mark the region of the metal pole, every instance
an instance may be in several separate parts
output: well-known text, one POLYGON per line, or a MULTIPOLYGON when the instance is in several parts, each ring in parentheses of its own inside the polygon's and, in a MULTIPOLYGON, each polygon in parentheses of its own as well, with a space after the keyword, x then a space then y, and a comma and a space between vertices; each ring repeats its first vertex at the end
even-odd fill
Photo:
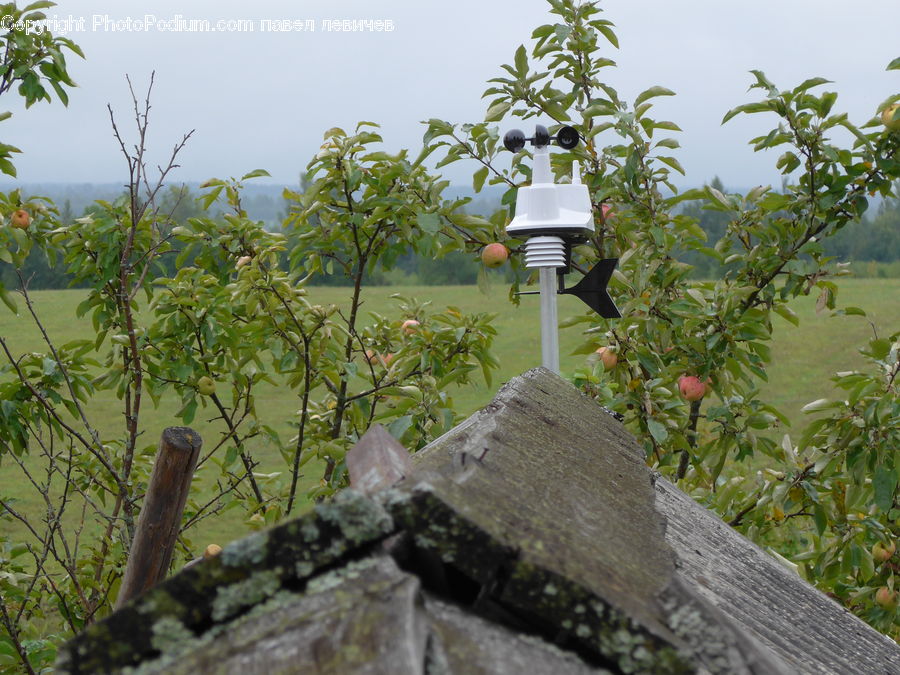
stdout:
POLYGON ((556 374, 560 373, 559 361, 557 302, 557 269, 550 267, 542 267, 539 272, 540 290, 542 365, 556 374))

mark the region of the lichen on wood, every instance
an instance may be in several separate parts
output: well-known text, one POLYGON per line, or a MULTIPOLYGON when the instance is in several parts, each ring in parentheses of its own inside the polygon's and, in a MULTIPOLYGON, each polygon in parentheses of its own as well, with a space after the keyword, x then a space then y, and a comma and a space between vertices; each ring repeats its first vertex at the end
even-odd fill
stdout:
POLYGON ((176 653, 162 655, 129 672, 133 675, 192 675, 206 672, 227 675, 273 675, 293 673, 388 673, 399 675, 421 675, 425 661, 426 627, 416 578, 400 571, 390 558, 382 555, 368 557, 313 577, 303 593, 281 592, 233 621, 215 627, 186 647, 183 642, 176 653))
POLYGON ((115 614, 96 623, 74 638, 61 649, 57 664, 58 673, 104 672, 135 664, 158 653, 158 646, 153 643, 153 627, 160 621, 176 620, 189 631, 202 630, 272 595, 285 582, 299 582, 344 556, 383 538, 393 531, 393 521, 378 503, 348 490, 330 503, 317 506, 313 511, 295 519, 229 544, 220 555, 184 570, 129 603, 115 614))
POLYGON ((584 673, 729 673, 777 675, 789 672, 892 672, 878 666, 900 661, 898 649, 805 584, 646 467, 639 446, 616 420, 557 376, 538 368, 513 381, 484 409, 413 457, 414 470, 400 482, 368 499, 351 490, 293 520, 229 546, 221 555, 182 572, 76 638, 60 653, 61 672, 107 672, 134 663, 138 673, 389 673, 425 675, 471 673, 580 675, 584 673), (792 602, 812 616, 791 622, 792 602), (825 620, 824 638, 815 633, 815 620, 825 620), (833 654, 843 647, 852 655, 852 662, 833 654), (876 655, 860 654, 857 643, 876 655), (810 633, 800 640, 798 626, 810 633))

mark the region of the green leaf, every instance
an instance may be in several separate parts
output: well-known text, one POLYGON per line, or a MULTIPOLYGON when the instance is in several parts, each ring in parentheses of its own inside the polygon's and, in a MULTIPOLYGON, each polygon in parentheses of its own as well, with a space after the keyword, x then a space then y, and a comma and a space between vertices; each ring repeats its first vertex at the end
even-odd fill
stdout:
POLYGON ((405 415, 395 420, 389 425, 388 430, 389 432, 395 439, 400 440, 405 433, 412 425, 412 415, 405 415))
POLYGON ((270 177, 269 172, 263 169, 256 169, 242 176, 241 181, 259 177, 270 177))
POLYGON ((755 76, 757 81, 751 88, 762 88, 766 90, 771 98, 778 94, 778 90, 772 82, 768 80, 764 73, 762 71, 754 69, 749 72, 755 76))
POLYGON ((828 399, 822 398, 807 404, 801 409, 802 412, 809 413, 827 409, 835 405, 828 399))
POLYGON ((619 48, 619 43, 617 37, 610 27, 605 25, 597 25, 596 28, 614 47, 619 48))
POLYGON ((183 421, 185 425, 190 425, 195 416, 198 405, 196 398, 192 398, 185 406, 181 412, 182 421, 183 421))
POLYGON ((64 106, 68 106, 69 99, 67 93, 62 87, 56 80, 50 79, 49 82, 56 92, 60 100, 64 106))
POLYGON ((0 284, 0 299, 14 314, 18 314, 18 310, 17 305, 1 281, 0 284))
POLYGON ((774 311, 794 325, 799 326, 800 321, 798 315, 786 305, 780 304, 773 306, 774 311))
POLYGON ((677 195, 666 200, 666 204, 671 207, 685 201, 705 199, 706 195, 705 190, 698 188, 689 189, 677 195))
POLYGON ((517 74, 520 78, 524 78, 528 71, 527 54, 524 45, 520 45, 515 54, 515 69, 517 74))
POLYGON ((592 354, 596 352, 597 348, 597 344, 595 340, 590 340, 583 343, 577 347, 573 351, 572 349, 571 355, 583 355, 592 354))
POLYGON ((900 57, 898 57, 891 61, 889 65, 887 66, 886 70, 900 70, 900 57))
POLYGON ((733 209, 733 205, 728 200, 726 196, 719 190, 711 186, 707 186, 705 190, 709 198, 724 208, 729 210, 733 209))
POLYGON ((438 214, 434 213, 420 213, 417 217, 418 226, 425 232, 431 234, 435 234, 438 230, 440 226, 440 218, 438 214))
POLYGON ((776 161, 776 168, 781 169, 783 174, 789 174, 801 164, 800 160, 796 154, 790 151, 787 151, 776 161))
POLYGON ((794 93, 797 94, 801 93, 809 89, 824 84, 832 82, 824 78, 818 77, 814 77, 806 80, 793 90, 794 93))
POLYGON ((651 98, 659 96, 674 96, 675 92, 664 87, 658 86, 653 86, 644 91, 635 99, 634 106, 636 108, 645 101, 651 98))
POLYGON ((493 122, 500 121, 509 110, 511 108, 512 102, 507 100, 497 100, 488 109, 485 115, 485 122, 493 122))
POLYGON ((897 476, 896 472, 883 465, 879 465, 875 471, 872 483, 874 491, 874 502, 883 513, 889 511, 892 505, 894 496, 897 486, 897 476))
POLYGON ((679 172, 680 174, 685 175, 685 172, 681 164, 675 158, 666 156, 658 156, 657 159, 667 165, 679 172))
POLYGON ((487 268, 483 265, 479 265, 477 277, 477 284, 479 292, 483 295, 488 295, 490 292, 490 280, 487 273, 487 268))
POLYGON ((238 450, 236 446, 231 445, 227 449, 224 460, 224 467, 228 467, 236 461, 238 454, 238 450))
POLYGON ((821 504, 816 504, 814 508, 814 520, 817 531, 820 537, 824 533, 828 523, 827 513, 821 504))
POLYGON ((43 9, 47 9, 55 6, 55 3, 48 0, 37 0, 39 1, 30 4, 26 6, 22 9, 22 13, 25 14, 36 10, 43 9))
POLYGON ((467 229, 491 227, 491 223, 487 220, 481 217, 473 215, 461 213, 455 213, 449 216, 449 217, 452 222, 459 227, 467 229))
POLYGON ((572 28, 564 24, 555 24, 554 31, 557 39, 561 44, 570 36, 572 32, 572 28))
POLYGON ((724 124, 737 115, 742 113, 749 114, 768 111, 772 109, 770 102, 754 102, 737 106, 726 113, 720 124, 724 124))
POLYGON ((648 429, 653 438, 659 443, 663 443, 668 437, 668 431, 664 425, 656 420, 652 419, 648 419, 647 426, 648 424, 648 429))
POLYGON ((869 346, 869 350, 873 358, 877 360, 884 360, 890 352, 891 348, 891 340, 884 338, 870 340, 869 346))
POLYGON ((473 188, 474 192, 479 193, 483 186, 489 171, 488 167, 485 166, 474 173, 473 178, 473 188))
POLYGON ((17 176, 17 172, 13 164, 8 160, 4 158, 0 158, 0 171, 5 174, 15 177, 17 176))
POLYGON ((678 125, 673 122, 669 121, 657 121, 652 124, 652 128, 657 129, 661 129, 673 131, 682 131, 678 125))

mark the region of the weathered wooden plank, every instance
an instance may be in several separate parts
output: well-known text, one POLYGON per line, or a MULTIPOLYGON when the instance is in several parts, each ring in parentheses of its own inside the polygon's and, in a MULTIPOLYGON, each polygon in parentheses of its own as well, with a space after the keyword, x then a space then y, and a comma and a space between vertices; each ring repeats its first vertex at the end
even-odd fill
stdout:
POLYGON ((189 631, 207 630, 212 624, 222 624, 276 593, 283 583, 297 584, 347 556, 358 555, 360 550, 389 535, 394 528, 391 518, 379 505, 349 490, 332 502, 318 505, 313 512, 233 542, 212 558, 174 575, 76 636, 60 649, 56 667, 58 673, 106 673, 137 664, 155 652, 154 635, 174 622, 189 631))
POLYGON ((192 479, 202 445, 202 440, 198 433, 187 427, 171 427, 164 430, 161 437, 155 462, 138 520, 125 571, 115 605, 117 609, 133 598, 159 583, 167 575, 192 479))
POLYGON ((873 629, 844 608, 817 590, 667 481, 660 480, 656 482, 657 507, 667 520, 666 539, 679 558, 677 575, 762 644, 786 662, 794 673, 874 675, 897 675, 900 671, 900 647, 887 637, 873 629))
POLYGON ((365 495, 371 495, 394 484, 412 472, 412 464, 409 453, 381 424, 373 424, 346 455, 346 462, 350 478, 351 487, 365 495))
POLYGON ((589 666, 572 653, 563 651, 537 638, 520 634, 481 618, 432 596, 426 595, 425 608, 431 631, 426 659, 427 672, 474 675, 512 675, 541 674, 564 675, 610 675, 610 671, 589 666))
POLYGON ((478 673, 582 673, 607 664, 612 672, 777 675, 799 672, 872 673, 900 675, 898 647, 811 588, 665 481, 654 480, 634 439, 602 409, 552 373, 539 368, 504 386, 494 402, 414 457, 412 474, 388 459, 392 474, 377 470, 363 483, 376 492, 377 503, 350 491, 303 517, 229 545, 220 555, 180 573, 74 639, 60 653, 59 672, 105 672, 140 663, 141 672, 478 673), (450 598, 458 607, 419 590, 420 583, 450 598), (408 476, 386 491, 383 487, 404 472, 408 476), (567 653, 546 644, 551 641, 573 651, 567 653), (547 638, 523 637, 520 630, 547 638), (387 551, 404 567, 400 572, 387 551))
POLYGON ((496 541, 521 551, 522 558, 592 588, 601 589, 608 599, 666 635, 652 608, 674 567, 672 552, 660 544, 665 523, 655 510, 651 477, 634 438, 597 404, 548 371, 540 368, 514 379, 499 392, 492 403, 455 429, 413 456, 416 473, 406 486, 427 482, 455 512, 478 523, 496 541))
POLYGON ((192 675, 199 673, 215 673, 223 675, 274 675, 296 673, 315 675, 424 675, 425 653, 428 624, 422 611, 418 579, 399 570, 391 558, 383 556, 368 558, 312 579, 304 594, 283 592, 236 620, 200 639, 173 622, 157 631, 156 641, 164 656, 156 661, 142 663, 141 672, 192 675))
POLYGON ((399 524, 415 533, 417 545, 437 552, 445 561, 485 586, 499 604, 558 628, 562 640, 616 664, 624 672, 679 672, 703 667, 710 672, 787 673, 776 657, 765 654, 687 588, 675 584, 675 556, 664 539, 665 518, 656 510, 652 476, 633 437, 606 411, 551 372, 539 368, 511 381, 486 408, 413 457, 416 473, 395 488, 410 495, 411 507, 398 500, 393 512, 399 524), (713 646, 688 639, 681 629, 688 620, 696 622, 717 638, 713 646))
POLYGON ((415 507, 394 513, 400 524, 416 532, 419 544, 430 546, 478 582, 495 584, 490 568, 505 568, 506 588, 496 589, 501 602, 542 617, 603 658, 624 664, 635 662, 629 671, 676 672, 687 667, 678 650, 678 640, 660 619, 657 597, 674 573, 673 556, 663 540, 663 519, 655 512, 651 478, 633 438, 597 404, 548 371, 531 371, 507 384, 490 405, 413 457, 417 473, 397 486, 397 490, 411 492, 415 507), (628 642, 611 638, 629 625, 632 629, 628 642), (575 624, 576 607, 591 614, 575 624))

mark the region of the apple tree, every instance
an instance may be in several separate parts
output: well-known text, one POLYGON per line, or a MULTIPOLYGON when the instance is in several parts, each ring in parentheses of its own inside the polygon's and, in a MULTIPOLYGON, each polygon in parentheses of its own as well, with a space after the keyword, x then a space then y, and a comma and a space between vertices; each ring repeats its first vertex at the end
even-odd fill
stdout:
POLYGON ((198 406, 197 373, 226 385, 232 399, 223 404, 216 392, 207 397, 229 429, 230 445, 219 461, 226 472, 239 459, 254 509, 270 504, 273 518, 296 507, 301 470, 308 464, 325 467, 310 496, 321 498, 347 482, 343 455, 371 424, 379 421, 413 450, 456 423, 450 386, 470 384, 475 371, 488 380, 496 363, 489 349, 494 332, 489 314, 467 315, 452 307, 436 312, 412 298, 398 298, 397 316, 364 316, 363 307, 368 276, 378 267, 388 269, 409 249, 427 256, 439 254, 461 202, 440 199, 445 184, 426 173, 421 156, 411 161, 404 150, 395 155, 371 147, 381 141, 372 124, 362 122, 353 134, 332 128, 309 168, 306 191, 286 193, 293 205, 282 233, 271 233, 248 218, 240 203, 241 181, 207 180, 206 207, 223 198, 231 210, 222 219, 194 218, 172 232, 182 247, 176 278, 158 280, 167 287, 154 307, 161 318, 153 366, 160 385, 173 385, 182 396, 184 421, 190 422, 198 406), (296 436, 283 443, 271 426, 259 422, 251 388, 263 380, 284 382, 297 397, 296 436), (235 430, 238 421, 246 421, 249 435, 263 434, 278 446, 288 470, 264 492, 254 479, 253 464, 235 430), (335 272, 349 282, 347 306, 324 305, 314 302, 310 279, 335 272), (405 319, 417 322, 414 330, 402 327, 405 319), (191 255, 194 264, 182 264, 191 255))
POLYGON ((33 673, 53 662, 56 644, 110 611, 128 553, 160 430, 147 428, 147 410, 174 399, 181 402, 172 423, 204 417, 207 442, 197 472, 207 489, 191 492, 179 538, 181 559, 192 558, 190 532, 197 523, 237 507, 253 528, 269 523, 347 484, 344 453, 373 423, 382 423, 413 451, 458 422, 451 395, 455 387, 489 376, 496 363, 489 349, 494 333, 490 314, 466 314, 453 307, 437 310, 413 298, 399 297, 390 316, 364 313, 369 275, 377 266, 387 270, 407 250, 438 256, 448 241, 468 241, 459 201, 441 198, 445 183, 427 173, 419 157, 383 152, 374 125, 363 123, 351 134, 334 128, 309 168, 306 191, 287 194, 293 205, 282 232, 269 232, 242 207, 243 183, 266 173, 256 170, 237 180, 212 179, 203 186, 202 213, 178 225, 163 187, 189 134, 177 143, 156 177, 148 171, 149 92, 142 106, 132 90, 136 143, 127 143, 110 111, 114 132, 128 167, 128 191, 118 200, 97 203, 91 215, 63 224, 51 203, 15 192, 3 196, 4 204, 27 207, 34 217, 28 228, 2 228, 5 255, 15 268, 18 296, 3 295, 9 309, 36 328, 44 344, 27 349, 0 335, 0 462, 19 477, 16 493, 29 492, 27 503, 10 495, 11 480, 0 487, 0 592, 0 670, 15 665, 33 673), (26 259, 41 254, 62 265, 88 290, 72 314, 90 320, 91 334, 62 344, 51 333, 22 271, 26 259), (265 386, 297 401, 293 439, 282 439, 284 420, 272 419, 258 397, 265 386), (317 303, 310 279, 333 270, 348 279, 346 304, 317 303), (93 403, 103 397, 119 409, 112 417, 93 403), (275 460, 262 460, 264 446, 276 448, 275 460))
MULTIPOLYGON (((898 539, 898 505, 897 337, 880 337, 864 350, 872 361, 872 372, 841 375, 838 384, 851 392, 847 401, 816 405, 833 413, 803 430, 799 447, 773 437, 771 429, 791 423, 759 393, 767 376, 773 320, 799 321, 788 304, 799 295, 817 294, 820 307, 840 313, 863 312, 856 308, 836 309, 837 277, 847 272, 824 257, 821 241, 862 216, 873 195, 891 196, 900 171, 900 134, 873 118, 860 128, 835 109, 838 94, 821 90, 828 81, 817 77, 782 90, 756 70, 752 86, 762 97, 726 113, 723 123, 740 114, 767 114, 774 120, 772 131, 750 141, 755 150, 781 148, 777 163, 786 183, 781 191, 762 185, 744 194, 726 194, 712 186, 679 194, 669 177, 684 172, 676 156, 678 125, 652 117, 654 100, 675 92, 653 85, 628 102, 602 78, 618 39, 595 1, 549 0, 555 21, 534 30, 530 47, 521 46, 483 94, 489 101, 484 121, 461 125, 430 119, 424 141, 444 151, 443 163, 472 160, 475 191, 486 183, 505 186, 504 209, 475 231, 502 241, 518 186, 531 178, 527 151, 504 154, 496 122, 510 117, 576 127, 583 141, 571 151, 551 154, 558 181, 577 160, 593 201, 596 232, 590 241, 573 249, 573 267, 583 272, 601 258, 620 258, 610 287, 624 318, 610 322, 588 313, 565 320, 563 326, 581 329, 586 339, 577 352, 592 356, 572 377, 577 386, 620 413, 642 443, 649 463, 759 542, 792 555, 810 579, 883 630, 896 630, 895 615, 872 602, 876 587, 893 585, 893 562, 874 569, 870 547, 898 539), (698 198, 728 222, 720 239, 712 241, 680 205, 698 198), (678 258, 684 250, 712 260, 723 270, 719 279, 690 282, 691 266, 678 258), (782 527, 801 526, 807 549, 789 552, 782 527), (687 376, 710 392, 704 397, 679 397, 678 379, 687 376), (602 347, 617 354, 616 366, 607 371, 595 352, 602 347), (834 140, 844 134, 852 140, 849 148, 834 140)), ((880 105, 879 113, 899 98, 895 94, 880 105)), ((522 242, 507 240, 514 251, 522 242)))
MULTIPOLYGON (((3 54, 0 60, 0 96, 16 88, 18 94, 24 99, 26 108, 41 100, 52 101, 50 88, 64 105, 68 105, 68 95, 65 88, 75 86, 67 70, 65 49, 84 58, 81 48, 69 39, 37 27, 47 18, 42 10, 54 7, 55 3, 43 0, 26 5, 21 9, 14 3, 0 3, 0 16, 4 17, 6 32, 0 39, 3 45, 3 54)), ((16 171, 11 159, 12 154, 20 152, 17 147, 0 143, 0 172, 15 177, 16 171)), ((10 111, 0 113, 0 122, 12 116, 10 111)))

